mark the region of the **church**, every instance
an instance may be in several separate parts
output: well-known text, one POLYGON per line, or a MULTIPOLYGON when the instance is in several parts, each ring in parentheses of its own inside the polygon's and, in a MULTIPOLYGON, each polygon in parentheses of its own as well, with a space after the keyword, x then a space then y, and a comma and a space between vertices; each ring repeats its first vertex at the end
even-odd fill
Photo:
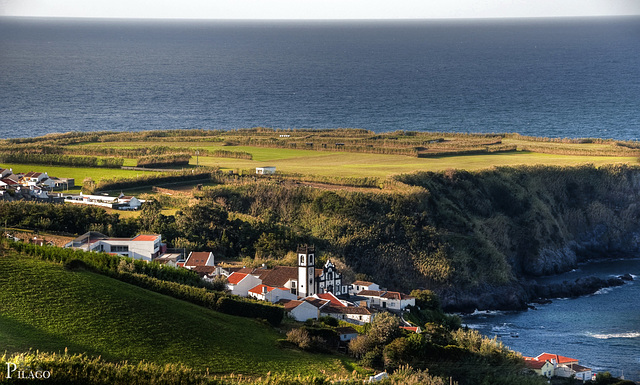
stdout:
MULTIPOLYGON (((317 294, 331 293, 335 295, 347 294, 348 291, 343 282, 342 276, 331 261, 327 261, 322 268, 315 268, 315 246, 299 246, 297 250, 297 267, 283 266, 277 266, 271 269, 263 268, 245 268, 235 271, 230 278, 230 283, 240 278, 240 275, 251 275, 259 279, 261 285, 272 288, 286 289, 293 295, 303 298, 317 294)), ((237 290, 232 290, 241 295, 237 290)))

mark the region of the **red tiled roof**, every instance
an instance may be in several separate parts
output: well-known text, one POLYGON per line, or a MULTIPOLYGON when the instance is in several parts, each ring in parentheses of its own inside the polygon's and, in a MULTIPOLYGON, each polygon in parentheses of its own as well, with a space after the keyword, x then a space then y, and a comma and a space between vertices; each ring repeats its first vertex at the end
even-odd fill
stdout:
POLYGON ((233 284, 237 284, 247 276, 249 274, 244 273, 240 273, 234 272, 227 278, 228 283, 233 284))
POLYGON ((158 235, 146 235, 142 234, 133 238, 132 240, 137 241, 154 241, 160 236, 158 235))
POLYGON ((334 330, 339 334, 358 334, 358 332, 352 327, 338 327, 334 330))
POLYGON ((185 266, 204 266, 206 263, 210 255, 210 252, 192 252, 189 257, 185 262, 185 266))
POLYGON ((326 300, 310 297, 308 297, 304 299, 304 301, 309 303, 315 307, 318 308, 327 307, 324 305, 330 304, 330 302, 326 300))
POLYGON ((209 275, 215 272, 216 268, 215 266, 198 266, 194 267, 193 271, 197 272, 201 277, 205 275, 209 275))
POLYGON ((540 369, 545 365, 547 361, 529 360, 525 360, 525 366, 530 369, 540 369))
POLYGON ((345 307, 346 305, 339 301, 339 299, 335 297, 336 296, 331 293, 325 293, 321 294, 317 294, 318 297, 322 299, 330 301, 331 305, 334 306, 345 307))
POLYGON ((539 361, 541 361, 550 360, 548 361, 554 360, 559 364, 565 364, 573 362, 577 363, 579 361, 576 359, 562 356, 555 354, 545 353, 543 353, 534 358, 539 361))
POLYGON ((302 304, 305 301, 297 300, 282 299, 277 302, 277 304, 283 305, 285 309, 285 311, 290 311, 302 304))
POLYGON ((407 299, 413 299, 414 297, 404 294, 405 293, 387 291, 380 297, 391 299, 396 299, 400 300, 407 299))
POLYGON ((363 290, 358 293, 355 295, 362 296, 381 296, 382 293, 384 293, 383 291, 371 290, 363 290))
POLYGON ((263 289, 266 288, 266 292, 270 292, 276 289, 276 288, 261 284, 262 285, 258 285, 248 291, 255 294, 261 294, 263 293, 263 289))
POLYGON ((402 329, 407 330, 413 332, 418 333, 418 327, 402 326, 399 327, 402 329))
POLYGON ((365 281, 356 281, 352 283, 352 285, 365 286, 370 286, 374 284, 373 282, 365 281))
POLYGON ((569 367, 576 372, 581 372, 590 371, 593 369, 576 364, 569 364, 569 367))

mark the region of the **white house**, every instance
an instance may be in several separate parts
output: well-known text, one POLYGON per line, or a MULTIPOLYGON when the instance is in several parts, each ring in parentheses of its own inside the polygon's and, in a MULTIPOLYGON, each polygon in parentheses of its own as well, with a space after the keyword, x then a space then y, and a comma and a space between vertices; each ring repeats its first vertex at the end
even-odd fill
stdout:
POLYGON ((547 360, 543 361, 540 361, 532 359, 528 359, 525 356, 525 365, 528 369, 532 370, 537 374, 544 377, 551 378, 554 374, 554 366, 551 362, 547 360))
POLYGON ((360 325, 364 324, 369 323, 373 320, 374 314, 368 309, 364 307, 349 306, 347 307, 326 306, 320 309, 321 316, 330 316, 334 318, 355 324, 360 325))
POLYGON ((338 333, 341 342, 348 342, 353 339, 357 337, 359 335, 357 331, 351 327, 339 327, 334 330, 338 333))
POLYGON ((213 252, 191 252, 184 263, 183 267, 189 269, 193 269, 199 266, 215 266, 214 257, 213 252))
POLYGON ((380 290, 380 289, 379 285, 372 282, 364 281, 359 281, 359 280, 352 283, 349 288, 349 294, 351 295, 355 295, 361 291, 366 290, 380 290))
POLYGON ((387 309, 396 310, 401 310, 409 306, 415 306, 415 297, 403 293, 397 292, 373 290, 363 290, 357 294, 357 296, 364 297, 368 299, 369 306, 376 306, 387 309))
POLYGON ((131 196, 125 196, 122 194, 118 197, 105 196, 101 195, 93 195, 80 193, 79 195, 64 195, 65 202, 86 204, 122 210, 135 210, 139 208, 144 201, 131 196))
POLYGON ((256 170, 256 174, 262 175, 271 174, 275 174, 276 170, 276 167, 274 166, 267 166, 263 167, 257 167, 256 170))
POLYGON ((25 174, 24 174, 22 178, 22 184, 26 186, 34 187, 44 179, 48 179, 49 177, 47 173, 46 172, 42 173, 38 172, 29 172, 25 174))
POLYGON ((296 300, 297 296, 291 293, 289 289, 283 288, 278 288, 272 287, 262 284, 260 284, 253 288, 248 291, 248 296, 261 300, 270 302, 275 303, 283 299, 292 300, 296 300))
POLYGON ((318 299, 314 300, 292 300, 282 299, 276 303, 283 305, 288 315, 298 321, 303 322, 309 319, 318 319, 320 315, 320 309, 325 306, 330 302, 318 299))
POLYGON ((227 279, 227 286, 231 294, 238 295, 243 297, 247 297, 249 290, 263 283, 259 278, 258 278, 250 274, 245 273, 241 273, 233 272, 227 279))
POLYGON ((162 239, 161 235, 153 234, 154 235, 142 234, 132 238, 110 238, 102 234, 95 232, 88 232, 66 244, 65 247, 69 248, 80 249, 86 251, 103 252, 120 255, 149 262, 163 254, 166 250, 166 244, 162 243, 162 239))
POLYGON ((11 167, 10 169, 6 169, 0 168, 0 178, 3 178, 7 176, 12 174, 13 173, 11 167))

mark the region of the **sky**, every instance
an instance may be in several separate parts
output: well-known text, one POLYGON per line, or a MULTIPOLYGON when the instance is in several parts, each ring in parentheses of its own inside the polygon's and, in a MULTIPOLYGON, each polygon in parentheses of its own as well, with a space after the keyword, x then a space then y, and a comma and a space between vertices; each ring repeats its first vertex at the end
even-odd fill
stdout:
POLYGON ((492 18, 515 17, 569 17, 627 15, 640 15, 640 0, 0 0, 0 16, 74 17, 123 18, 225 19, 420 19, 443 18, 492 18))

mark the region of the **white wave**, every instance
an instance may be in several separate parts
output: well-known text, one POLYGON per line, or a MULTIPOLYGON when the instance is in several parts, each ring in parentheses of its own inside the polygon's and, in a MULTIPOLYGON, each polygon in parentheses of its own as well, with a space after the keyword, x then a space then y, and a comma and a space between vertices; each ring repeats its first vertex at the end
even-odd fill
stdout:
POLYGON ((594 293, 592 294, 596 295, 605 294, 610 292, 611 290, 612 292, 612 288, 608 287, 604 288, 602 288, 598 290, 594 293))
POLYGON ((587 335, 594 338, 599 339, 623 338, 640 338, 640 332, 626 332, 622 333, 616 333, 604 334, 588 333, 587 335))
POLYGON ((633 274, 630 274, 630 275, 634 280, 637 279, 638 276, 633 274))
POLYGON ((481 311, 477 309, 475 309, 473 313, 470 314, 470 316, 487 315, 499 315, 504 313, 503 311, 493 310, 483 310, 481 311))
POLYGON ((468 327, 470 329, 480 329, 486 327, 486 324, 464 324, 464 326, 468 327))
POLYGON ((491 330, 494 331, 506 331, 510 329, 511 329, 510 324, 506 323, 502 323, 504 324, 497 326, 493 326, 491 330))

